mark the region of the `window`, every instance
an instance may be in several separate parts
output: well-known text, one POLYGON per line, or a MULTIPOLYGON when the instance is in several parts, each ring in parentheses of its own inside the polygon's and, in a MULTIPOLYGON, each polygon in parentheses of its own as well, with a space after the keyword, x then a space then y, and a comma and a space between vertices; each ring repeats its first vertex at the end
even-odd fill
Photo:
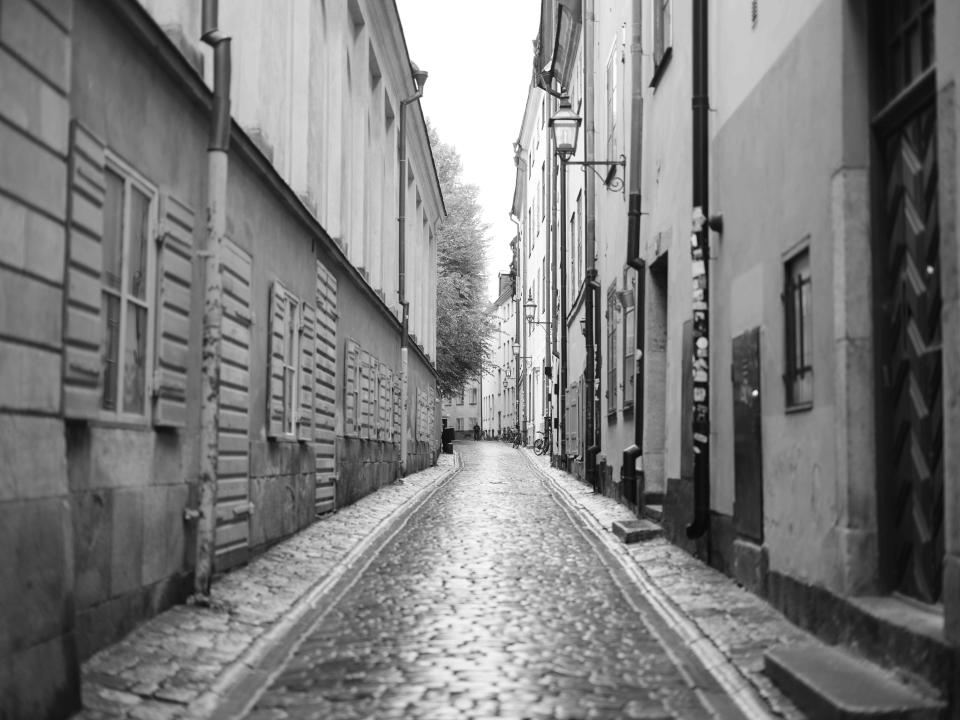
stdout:
POLYGON ((456 417, 456 430, 459 431, 463 431, 464 429, 464 420, 462 417, 458 417, 457 419, 456 417))
POLYGON ((669 62, 672 53, 671 49, 672 43, 672 0, 652 0, 653 6, 653 13, 654 51, 653 56, 655 68, 651 86, 656 86, 669 62))
POLYGON ((608 290, 607 297, 607 310, 606 314, 607 326, 607 410, 608 414, 616 413, 618 392, 617 379, 617 327, 618 303, 616 289, 616 281, 614 281, 608 290))
POLYGON ((582 219, 583 217, 583 195, 581 190, 578 194, 576 202, 576 251, 576 256, 577 268, 575 285, 577 288, 582 284, 584 277, 584 266, 585 258, 583 244, 582 219))
POLYGON ((784 376, 786 388, 786 404, 788 408, 802 408, 812 405, 813 396, 811 283, 809 248, 804 248, 785 262, 785 288, 783 297, 785 316, 785 342, 786 367, 784 376))
POLYGON ((464 392, 462 389, 461 391, 457 397, 456 404, 460 406, 464 405, 464 392))
POLYGON ((152 315, 155 245, 151 240, 154 234, 156 207, 156 193, 110 156, 105 174, 106 190, 104 204, 101 282, 102 322, 101 351, 103 374, 103 388, 100 406, 105 412, 119 416, 144 417, 147 413, 148 382, 147 359, 152 350, 152 315))
POLYGON ((623 405, 624 409, 633 407, 635 395, 636 353, 636 320, 635 312, 636 296, 635 283, 632 279, 636 271, 627 268, 624 273, 624 287, 629 291, 624 293, 625 302, 623 310, 623 405))
POLYGON ((283 400, 281 424, 281 436, 293 437, 296 432, 296 422, 299 357, 299 300, 285 289, 280 289, 276 297, 279 305, 276 311, 277 320, 281 322, 280 329, 282 336, 282 396, 283 400))
POLYGON ((478 396, 478 392, 477 388, 472 388, 471 391, 471 395, 470 404, 472 405, 476 405, 477 403, 478 396))
POLYGON ((614 159, 619 156, 617 137, 618 112, 618 80, 620 55, 616 41, 608 58, 606 70, 606 112, 607 134, 607 158, 614 159))

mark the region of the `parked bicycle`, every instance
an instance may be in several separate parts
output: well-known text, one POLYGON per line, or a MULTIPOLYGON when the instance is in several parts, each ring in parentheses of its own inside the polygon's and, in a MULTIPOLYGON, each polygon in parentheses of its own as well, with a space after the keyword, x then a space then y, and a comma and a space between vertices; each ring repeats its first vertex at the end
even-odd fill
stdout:
POLYGON ((547 428, 544 432, 537 431, 539 436, 535 440, 533 446, 534 453, 538 455, 545 455, 550 452, 551 444, 551 438, 549 426, 547 428))

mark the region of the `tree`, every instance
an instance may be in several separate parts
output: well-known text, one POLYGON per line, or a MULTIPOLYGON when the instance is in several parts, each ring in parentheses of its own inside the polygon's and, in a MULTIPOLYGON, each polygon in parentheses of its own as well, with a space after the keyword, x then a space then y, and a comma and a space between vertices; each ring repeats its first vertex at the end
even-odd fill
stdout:
POLYGON ((439 375, 438 388, 441 394, 448 396, 458 393, 469 380, 480 377, 487 362, 492 324, 486 312, 488 303, 484 295, 486 288, 486 258, 489 226, 482 221, 477 186, 462 181, 462 162, 455 148, 440 141, 435 129, 430 127, 429 135, 440 185, 447 212, 437 231, 438 277, 437 306, 437 367, 439 375))

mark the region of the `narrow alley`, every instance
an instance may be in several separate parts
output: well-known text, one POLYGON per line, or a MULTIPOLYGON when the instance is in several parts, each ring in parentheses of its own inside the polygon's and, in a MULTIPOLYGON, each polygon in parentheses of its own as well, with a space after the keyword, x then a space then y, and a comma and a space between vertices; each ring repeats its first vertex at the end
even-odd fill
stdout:
POLYGON ((312 629, 248 716, 252 720, 291 718, 670 718, 741 717, 717 683, 664 624, 653 608, 610 567, 617 564, 601 544, 591 541, 582 524, 554 497, 540 471, 507 443, 460 443, 465 467, 437 492, 409 521, 312 629))

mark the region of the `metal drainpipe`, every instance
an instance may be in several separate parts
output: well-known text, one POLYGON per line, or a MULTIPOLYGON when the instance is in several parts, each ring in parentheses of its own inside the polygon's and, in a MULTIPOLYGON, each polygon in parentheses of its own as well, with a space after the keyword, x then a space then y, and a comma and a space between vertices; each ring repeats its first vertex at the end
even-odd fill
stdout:
POLYGON ((708 193, 709 189, 708 166, 708 4, 707 0, 693 0, 693 85, 692 92, 693 132, 693 187, 692 200, 694 221, 691 242, 694 288, 702 291, 702 299, 694 298, 693 365, 707 370, 707 381, 694 383, 693 433, 694 444, 694 520, 686 529, 687 538, 700 538, 709 529, 710 472, 709 439, 710 429, 709 406, 710 401, 709 370, 709 262, 708 193))
POLYGON ((521 336, 522 325, 521 312, 527 265, 523 257, 523 252, 520 222, 512 213, 508 216, 516 227, 517 274, 514 285, 514 301, 516 317, 515 322, 516 341, 520 347, 520 351, 515 358, 516 375, 515 386, 515 401, 517 429, 522 439, 526 429, 526 407, 524 403, 524 416, 521 420, 520 386, 521 382, 520 374, 521 360, 525 353, 525 332, 521 336), (519 280, 519 288, 517 284, 519 280))
POLYGON ((407 169, 406 134, 406 110, 408 105, 422 97, 423 91, 421 86, 412 97, 400 101, 398 152, 399 178, 398 201, 399 208, 398 219, 398 293, 402 316, 401 339, 401 387, 400 470, 401 477, 406 476, 409 437, 407 411, 409 396, 408 357, 409 337, 409 307, 405 293, 405 224, 407 169))
POLYGON ((642 516, 643 508, 642 472, 641 483, 637 483, 636 459, 642 457, 643 437, 643 356, 644 310, 645 264, 641 258, 640 241, 643 119, 642 74, 642 14, 640 4, 634 3, 632 12, 630 53, 631 69, 631 128, 628 177, 629 183, 627 249, 626 263, 637 271, 637 296, 635 304, 635 350, 639 351, 635 357, 634 442, 623 451, 621 469, 622 483, 631 483, 637 492, 637 513, 642 516))
POLYGON ((205 283, 202 340, 200 449, 198 517, 194 587, 195 598, 208 601, 214 564, 218 465, 218 443, 219 383, 221 352, 222 286, 220 271, 221 248, 226 228, 227 175, 230 132, 230 88, 231 68, 230 39, 222 35, 218 27, 218 0, 204 0, 202 8, 202 40, 213 48, 214 59, 213 106, 208 150, 207 193, 207 231, 203 250, 205 283))
MULTIPOLYGON (((595 182, 593 173, 585 170, 584 194, 585 216, 585 261, 587 284, 584 303, 586 359, 585 383, 587 387, 585 407, 585 478, 596 492, 600 490, 596 469, 596 456, 600 450, 600 442, 598 436, 599 425, 595 417, 600 388, 598 377, 599 352, 595 340, 599 315, 594 309, 596 303, 595 294, 599 286, 595 264, 595 182)), ((596 133, 593 108, 594 98, 594 0, 584 0, 582 25, 584 34, 583 64, 584 86, 583 116, 584 122, 584 162, 593 162, 595 137, 596 133)))
POLYGON ((558 411, 559 417, 559 441, 560 453, 557 463, 560 468, 566 470, 568 462, 566 442, 566 422, 567 418, 566 393, 568 374, 567 330, 567 247, 566 227, 567 163, 561 156, 559 166, 559 211, 560 215, 559 230, 559 252, 558 259, 560 278, 560 302, 559 319, 560 367, 558 411))

